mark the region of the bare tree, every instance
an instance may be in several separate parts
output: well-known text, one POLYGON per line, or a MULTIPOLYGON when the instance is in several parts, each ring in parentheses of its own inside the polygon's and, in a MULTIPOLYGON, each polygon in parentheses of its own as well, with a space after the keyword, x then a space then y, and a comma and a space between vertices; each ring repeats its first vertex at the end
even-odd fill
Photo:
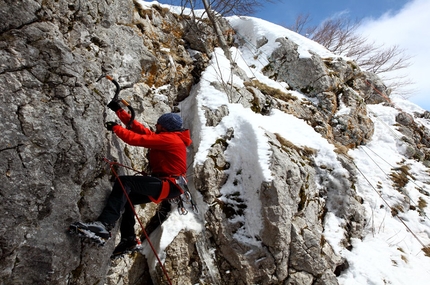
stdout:
POLYGON ((227 44, 224 36, 219 26, 219 25, 218 21, 216 17, 216 13, 212 9, 208 1, 206 0, 202 0, 205 10, 208 15, 208 17, 212 24, 212 26, 217 36, 218 42, 224 53, 227 58, 232 62, 231 56, 228 45, 227 44))
MULTIPOLYGON (((258 8, 262 6, 263 1, 251 0, 213 0, 209 2, 212 9, 224 16, 235 15, 250 15, 255 13, 258 8)), ((201 0, 204 1, 206 0, 201 0)))
POLYGON ((314 33, 317 28, 317 26, 309 26, 309 23, 311 19, 309 14, 299 14, 296 18, 296 19, 295 23, 291 26, 287 27, 289 29, 297 33, 307 36, 314 33))
POLYGON ((210 7, 211 10, 216 11, 216 13, 223 16, 238 15, 249 15, 253 14, 262 6, 264 2, 272 2, 272 0, 259 1, 255 0, 203 0, 199 1, 191 0, 181 0, 181 6, 190 8, 195 9, 206 9, 206 7, 210 7))
MULTIPOLYGON (((224 36, 220 27, 219 21, 219 17, 223 16, 234 15, 248 15, 254 13, 256 9, 262 5, 262 1, 252 0, 203 0, 199 1, 189 0, 181 0, 181 6, 191 8, 193 16, 195 9, 203 8, 206 13, 214 31, 217 37, 219 46, 222 48, 225 55, 232 62, 229 49, 224 36)), ((272 0, 265 0, 270 1, 272 0)))
MULTIPOLYGON (((387 86, 392 89, 394 93, 407 97, 413 91, 405 89, 414 83, 406 76, 398 75, 398 71, 406 68, 412 65, 410 61, 411 57, 406 54, 406 52, 397 45, 388 47, 382 45, 378 45, 374 42, 369 41, 366 37, 360 35, 357 31, 361 23, 359 20, 354 22, 344 17, 328 19, 316 28, 310 28, 311 33, 304 35, 324 46, 333 53, 346 56, 356 61, 359 66, 363 69, 377 74, 386 81, 387 86)), ((308 26, 309 16, 299 15, 296 20, 295 28, 302 34, 304 29, 308 26)))

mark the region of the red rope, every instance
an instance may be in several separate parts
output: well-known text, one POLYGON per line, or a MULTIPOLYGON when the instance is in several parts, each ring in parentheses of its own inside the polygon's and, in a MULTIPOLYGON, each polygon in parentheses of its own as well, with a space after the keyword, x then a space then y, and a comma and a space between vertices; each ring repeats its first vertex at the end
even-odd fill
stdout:
POLYGON ((110 161, 109 159, 105 158, 104 159, 112 168, 112 164, 113 166, 114 164, 122 167, 133 171, 137 173, 139 173, 144 176, 147 176, 147 173, 144 171, 140 171, 128 166, 122 164, 114 161, 110 161))
POLYGON ((377 89, 375 86, 368 81, 366 80, 364 80, 366 83, 367 84, 379 94, 383 97, 390 103, 391 103, 391 102, 390 98, 377 89))
POLYGON ((133 170, 137 172, 142 173, 134 169, 121 164, 116 162, 111 161, 106 158, 103 159, 110 165, 111 170, 115 176, 121 187, 128 202, 129 203, 136 218, 141 227, 145 237, 153 252, 157 259, 159 264, 162 269, 163 272, 166 277, 169 284, 172 285, 172 283, 169 277, 166 269, 162 263, 155 248, 150 240, 148 235, 143 225, 136 212, 133 204, 118 175, 114 169, 113 165, 116 164, 123 167, 133 170))

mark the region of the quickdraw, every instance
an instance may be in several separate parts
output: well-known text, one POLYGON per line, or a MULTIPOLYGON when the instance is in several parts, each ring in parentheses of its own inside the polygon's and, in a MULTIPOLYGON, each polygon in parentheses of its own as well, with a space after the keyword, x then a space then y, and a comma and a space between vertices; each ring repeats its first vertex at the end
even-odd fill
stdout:
POLYGON ((178 204, 178 210, 179 214, 184 215, 188 214, 188 211, 184 205, 184 201, 186 204, 190 204, 194 212, 197 214, 199 213, 197 206, 194 201, 190 192, 187 184, 187 180, 182 176, 181 176, 176 179, 176 183, 181 189, 183 193, 179 196, 170 200, 171 204, 172 203, 178 204))
POLYGON ((115 95, 114 96, 112 100, 113 101, 121 102, 127 107, 130 112, 131 116, 130 120, 127 124, 126 127, 127 129, 131 129, 131 126, 135 118, 135 112, 133 108, 127 101, 123 99, 119 99, 119 94, 121 90, 121 88, 118 82, 110 76, 108 75, 101 75, 97 80, 96 82, 100 81, 102 78, 106 78, 112 82, 116 87, 115 95))

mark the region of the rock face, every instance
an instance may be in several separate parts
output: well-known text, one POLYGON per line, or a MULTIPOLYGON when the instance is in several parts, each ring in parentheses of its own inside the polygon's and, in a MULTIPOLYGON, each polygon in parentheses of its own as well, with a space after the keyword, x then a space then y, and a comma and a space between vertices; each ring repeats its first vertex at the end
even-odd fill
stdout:
MULTIPOLYGON (((119 143, 104 131, 103 123, 107 116, 104 106, 113 95, 111 86, 107 82, 94 83, 99 75, 107 71, 112 73, 126 89, 124 93, 130 96, 141 88, 138 83, 143 80, 143 73, 156 63, 156 57, 144 46, 143 41, 136 30, 126 25, 132 22, 134 6, 130 1, 118 1, 106 3, 71 1, 6 1, 1 4, 2 20, 0 41, 1 51, 0 77, 2 98, 0 110, 4 120, 1 126, 1 172, 4 178, 1 184, 1 268, 0 279, 6 284, 94 284, 105 279, 109 264, 108 252, 84 245, 66 234, 67 225, 74 220, 88 220, 96 218, 111 187, 106 175, 108 169, 101 159, 110 153, 125 159, 123 152, 115 154, 119 143)), ((168 105, 160 102, 154 110, 169 109, 168 105)))
MULTIPOLYGON (((115 118, 105 107, 113 95, 114 87, 108 80, 95 82, 101 74, 112 74, 122 86, 121 97, 133 102, 139 120, 151 127, 162 113, 177 110, 177 103, 187 97, 192 86, 198 82, 216 44, 216 38, 206 20, 195 22, 187 16, 176 15, 159 6, 144 8, 138 1, 122 0, 115 1, 7 0, 0 3, 0 113, 2 117, 0 147, 0 205, 0 266, 0 284, 162 284, 164 277, 151 271, 146 259, 140 256, 111 264, 109 259, 114 243, 110 243, 102 250, 66 234, 67 225, 76 220, 90 221, 97 217, 111 188, 109 169, 102 157, 114 158, 139 170, 146 166, 145 151, 128 147, 103 129, 104 122, 115 118), (187 49, 199 51, 193 57, 187 49)), ((246 225, 231 222, 232 215, 242 215, 247 205, 240 195, 230 197, 236 203, 230 204, 219 199, 219 190, 226 181, 229 164, 225 152, 234 133, 232 128, 212 146, 206 162, 193 168, 193 187, 201 192, 205 210, 202 214, 206 229, 201 233, 182 231, 166 249, 166 265, 174 284, 337 284, 336 276, 348 263, 335 254, 323 235, 323 221, 328 203, 336 206, 336 215, 348 221, 349 237, 359 237, 364 223, 363 210, 352 186, 355 174, 346 156, 339 154, 338 161, 348 173, 339 173, 334 169, 316 167, 313 150, 298 148, 277 134, 267 133, 272 151, 271 166, 273 181, 255 185, 263 223, 258 245, 243 244, 233 238, 234 233, 246 225), (213 249, 212 265, 202 257, 202 251, 213 249)), ((272 109, 278 109, 304 119, 318 132, 344 152, 368 141, 374 132, 364 105, 389 101, 384 85, 374 75, 363 72, 351 62, 321 58, 316 55, 309 59, 301 59, 293 42, 285 38, 279 38, 280 48, 271 55, 266 75, 289 84, 291 90, 299 91, 316 100, 315 104, 302 104, 293 96, 278 93, 260 82, 245 78, 245 88, 231 92, 231 98, 256 112, 267 114, 272 109), (349 107, 349 113, 338 114, 341 104, 349 107)), ((399 114, 397 119, 403 132, 413 132, 410 156, 428 161, 429 133, 418 128, 406 115, 399 114)), ((203 107, 208 124, 216 126, 228 113, 228 108, 211 109, 203 107)), ((155 205, 147 205, 138 211, 145 223, 155 213, 155 205)), ((229 36, 232 30, 225 21, 222 26, 229 36)), ((244 79, 244 72, 237 68, 235 73, 244 79)))

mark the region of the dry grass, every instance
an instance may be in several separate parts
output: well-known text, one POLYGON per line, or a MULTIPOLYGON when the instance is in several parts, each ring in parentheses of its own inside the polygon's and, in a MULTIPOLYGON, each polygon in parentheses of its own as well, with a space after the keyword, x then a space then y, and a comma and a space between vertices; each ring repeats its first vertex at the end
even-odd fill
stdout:
POLYGON ((244 85, 248 87, 249 86, 255 87, 255 88, 259 89, 262 93, 284 101, 287 102, 291 100, 294 101, 298 99, 298 98, 290 93, 284 92, 280 89, 271 87, 257 80, 253 80, 250 82, 244 82, 244 85))
POLYGON ((313 156, 316 155, 316 150, 312 148, 306 146, 302 148, 299 147, 294 144, 280 135, 276 133, 275 134, 275 135, 277 139, 280 143, 281 144, 283 149, 286 150, 292 149, 296 151, 301 155, 307 157, 313 156))
POLYGON ((422 249, 422 250, 425 254, 425 256, 430 257, 430 246, 428 246, 423 248, 422 249))
POLYGON ((421 196, 418 201, 418 207, 422 210, 427 207, 427 203, 421 196))
POLYGON ((409 176, 410 176, 409 169, 410 171, 410 167, 407 165, 403 165, 397 168, 394 168, 390 176, 393 182, 393 186, 399 191, 401 192, 401 189, 406 186, 406 185, 409 181, 408 175, 409 176))

